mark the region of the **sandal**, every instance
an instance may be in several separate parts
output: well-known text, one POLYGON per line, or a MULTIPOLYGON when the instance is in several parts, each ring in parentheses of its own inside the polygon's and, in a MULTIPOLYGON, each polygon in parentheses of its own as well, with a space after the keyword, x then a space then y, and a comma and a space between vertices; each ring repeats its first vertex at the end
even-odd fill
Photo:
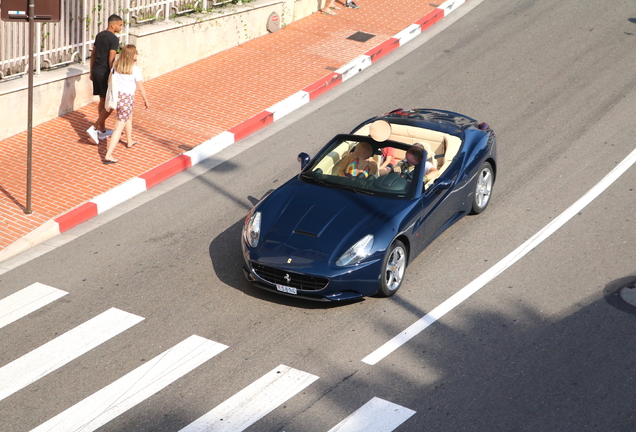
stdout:
POLYGON ((332 12, 328 10, 329 11, 326 11, 322 9, 320 9, 320 12, 325 15, 333 16, 338 15, 334 12, 332 12))
POLYGON ((132 147, 137 144, 137 141, 134 141, 133 143, 129 145, 127 143, 125 147, 128 149, 132 147))

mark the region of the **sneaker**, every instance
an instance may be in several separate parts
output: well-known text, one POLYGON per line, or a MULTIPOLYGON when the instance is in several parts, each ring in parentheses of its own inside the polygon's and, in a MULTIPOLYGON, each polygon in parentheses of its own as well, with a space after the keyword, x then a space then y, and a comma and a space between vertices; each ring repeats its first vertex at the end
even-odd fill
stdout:
POLYGON ((345 5, 345 6, 349 8, 356 9, 360 7, 352 1, 347 1, 345 5))
POLYGON ((113 130, 107 129, 104 132, 98 131, 98 136, 100 140, 103 140, 113 135, 113 130))
POLYGON ((87 132, 92 140, 95 144, 99 144, 99 132, 93 127, 95 126, 91 126, 88 130, 87 128, 87 132))

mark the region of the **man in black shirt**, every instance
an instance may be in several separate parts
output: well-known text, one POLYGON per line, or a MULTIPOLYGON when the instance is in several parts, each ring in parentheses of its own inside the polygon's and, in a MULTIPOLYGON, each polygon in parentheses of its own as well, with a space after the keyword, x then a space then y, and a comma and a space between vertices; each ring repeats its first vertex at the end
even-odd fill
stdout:
POLYGON ((99 95, 99 99, 98 111, 99 115, 98 119, 87 131, 91 139, 97 144, 99 144, 99 140, 108 137, 108 132, 105 126, 105 122, 110 114, 110 111, 105 110, 105 101, 108 84, 108 79, 119 45, 119 39, 115 34, 120 32, 123 26, 123 21, 121 17, 117 15, 111 15, 108 19, 108 28, 98 33, 91 53, 90 62, 90 74, 89 76, 93 83, 93 95, 99 95))

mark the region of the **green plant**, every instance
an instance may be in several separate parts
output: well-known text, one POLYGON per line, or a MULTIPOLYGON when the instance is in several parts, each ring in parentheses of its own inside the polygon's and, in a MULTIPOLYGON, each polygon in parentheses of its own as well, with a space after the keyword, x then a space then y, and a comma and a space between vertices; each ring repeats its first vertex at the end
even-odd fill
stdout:
POLYGON ((41 29, 41 34, 40 49, 44 50, 45 49, 46 41, 49 37, 51 32, 47 31, 49 23, 43 23, 41 29))

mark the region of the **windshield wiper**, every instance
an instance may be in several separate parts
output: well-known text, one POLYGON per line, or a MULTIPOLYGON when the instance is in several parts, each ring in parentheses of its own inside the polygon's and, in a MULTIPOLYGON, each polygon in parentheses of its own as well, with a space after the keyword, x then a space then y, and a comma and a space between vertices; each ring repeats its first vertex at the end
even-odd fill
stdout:
POLYGON ((337 183, 326 182, 325 180, 319 179, 315 177, 310 176, 306 174, 301 174, 301 178, 314 182, 319 185, 331 188, 336 188, 348 190, 357 193, 369 195, 375 195, 375 193, 371 191, 337 183))
POLYGON ((302 179, 309 180, 323 186, 327 185, 327 184, 324 180, 313 177, 306 174, 301 174, 301 176, 300 176, 302 179))
POLYGON ((352 186, 345 185, 339 184, 327 184, 326 186, 330 187, 339 188, 352 191, 352 192, 361 194, 370 195, 375 195, 375 193, 371 191, 363 189, 356 188, 352 186))

